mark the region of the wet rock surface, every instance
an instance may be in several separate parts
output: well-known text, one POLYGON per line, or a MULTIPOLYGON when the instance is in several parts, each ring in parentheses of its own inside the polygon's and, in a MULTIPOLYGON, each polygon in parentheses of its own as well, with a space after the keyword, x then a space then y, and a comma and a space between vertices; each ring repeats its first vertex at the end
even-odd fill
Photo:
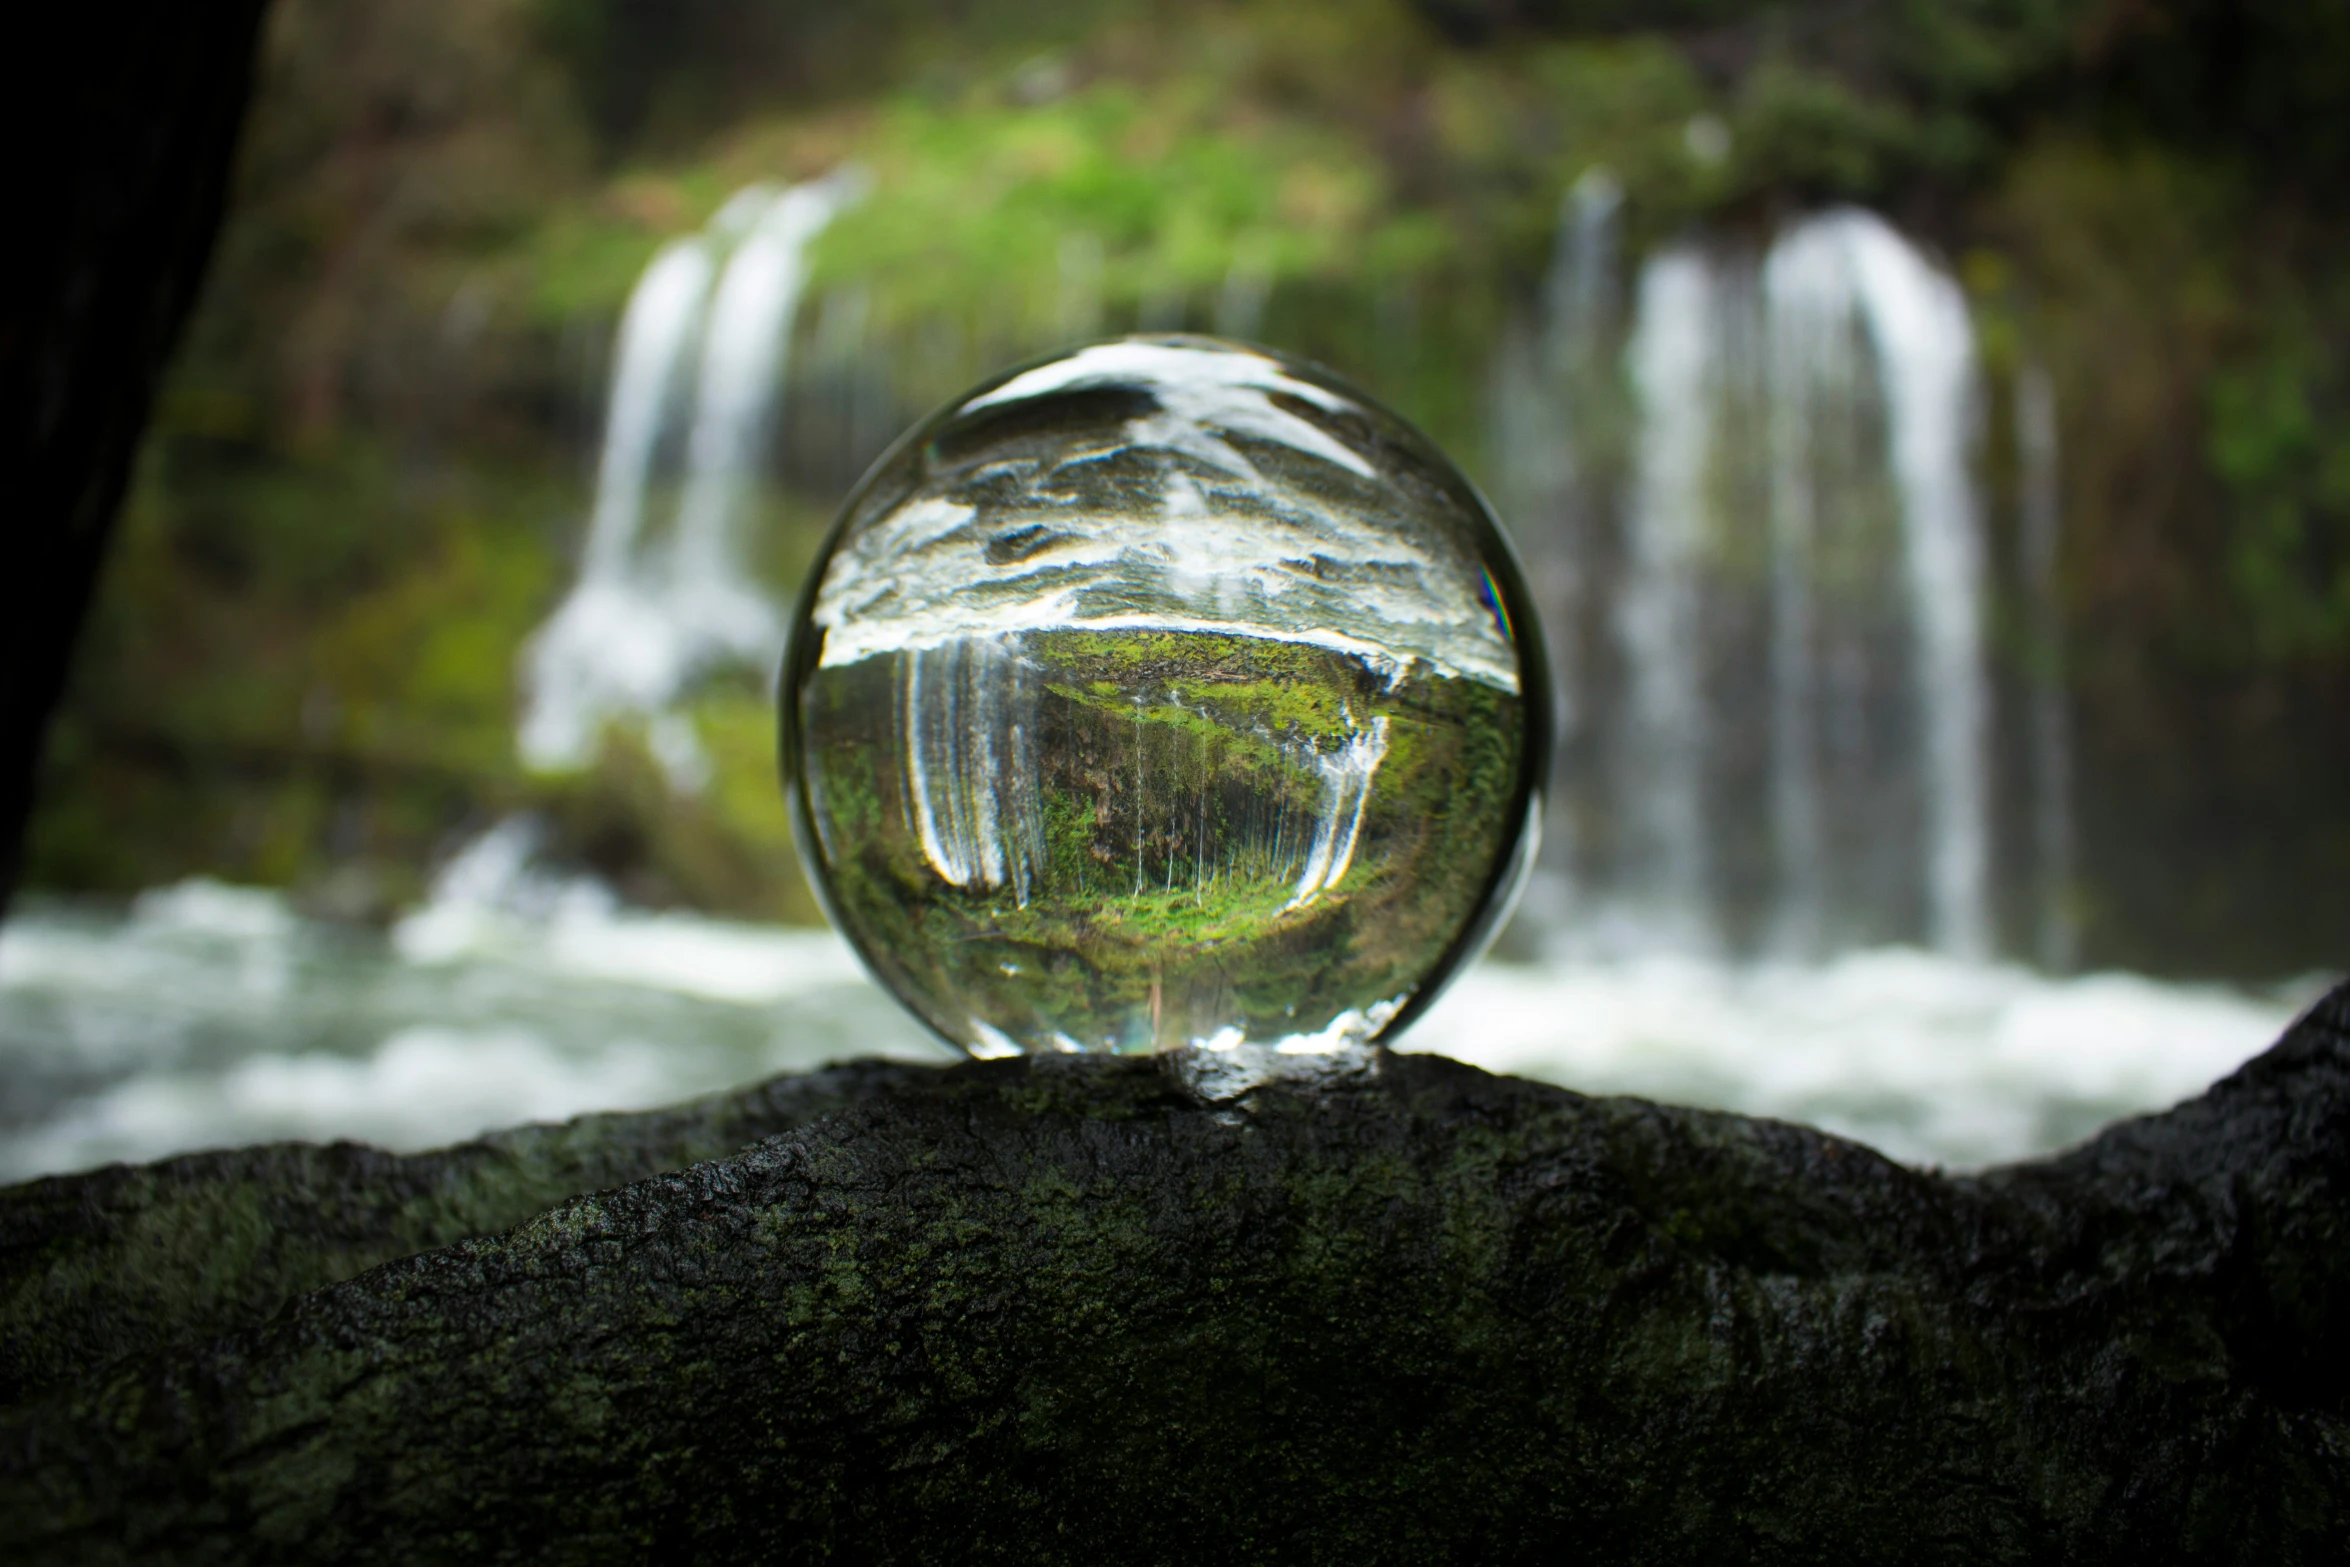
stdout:
POLYGON ((1096 1561, 2328 1561, 2350 1522, 2350 992, 2336 992, 2266 1054, 2185 1107, 2118 1126, 2061 1158, 1960 1179, 1917 1171, 1796 1126, 1568 1093, 1426 1057, 1388 1057, 1375 1073, 1203 1104, 1151 1061, 1070 1059, 843 1069, 649 1117, 608 1117, 403 1159, 351 1149, 250 1151, 39 1183, 0 1194, 0 1277, 14 1405, 0 1416, 0 1542, 11 1560, 1096 1561), (194 1244, 204 1215, 235 1212, 255 1245, 194 1244))

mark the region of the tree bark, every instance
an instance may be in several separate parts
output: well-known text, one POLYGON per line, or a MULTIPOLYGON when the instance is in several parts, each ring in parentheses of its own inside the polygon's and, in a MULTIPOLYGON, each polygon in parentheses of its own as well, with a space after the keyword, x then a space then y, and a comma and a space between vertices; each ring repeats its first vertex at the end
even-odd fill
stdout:
POLYGON ((200 1341, 261 1322, 293 1298, 392 1260, 508 1229, 566 1198, 719 1158, 873 1093, 929 1076, 930 1068, 868 1060, 784 1078, 650 1113, 590 1115, 562 1125, 523 1126, 429 1154, 397 1155, 357 1144, 289 1144, 192 1155, 146 1166, 113 1166, 90 1174, 37 1180, 0 1193, 0 1407, 20 1402, 41 1387, 90 1374, 130 1356, 200 1341))
POLYGON ((0 290, 0 477, 5 545, 0 551, 0 910, 14 889, 46 726, 61 690, 163 369, 191 309, 212 250, 250 89, 255 43, 266 0, 134 0, 45 11, 39 47, 21 33, 0 116, 18 157, 8 287, 0 290))
POLYGON ((0 1537, 13 1561, 876 1561, 2315 1562, 2339 1559, 2350 1511, 2350 990, 2202 1098, 2041 1163, 1950 1179, 1796 1126, 1568 1093, 1426 1057, 1384 1057, 1371 1072, 1202 1104, 1150 1060, 1035 1059, 971 1064, 846 1086, 823 1114, 739 1153, 557 1204, 516 1228, 381 1265, 204 1342, 174 1344, 48 1387, 0 1417, 0 1537))

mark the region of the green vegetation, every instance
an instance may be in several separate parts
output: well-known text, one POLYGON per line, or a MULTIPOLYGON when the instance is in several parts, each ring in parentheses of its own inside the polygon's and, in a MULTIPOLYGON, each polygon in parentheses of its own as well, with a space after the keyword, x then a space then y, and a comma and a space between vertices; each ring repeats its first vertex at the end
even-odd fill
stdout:
MULTIPOLYGON (((956 782, 911 776, 904 654, 821 672, 807 697, 810 770, 839 905, 861 943, 950 1036, 969 1039, 965 1010, 1018 1039, 1141 1048, 1239 1026, 1258 1041, 1320 1030, 1339 1014, 1408 996, 1427 976, 1485 895, 1507 840, 1523 762, 1518 699, 1476 682, 1418 673, 1391 686, 1358 663, 1319 647, 1231 635, 1059 632, 1026 635, 1015 656, 1030 666, 1030 703, 1000 721, 1036 736, 1037 845, 1024 852, 1020 767, 981 781, 1006 871, 951 884, 916 819, 932 801, 934 834, 952 840, 956 782), (1332 781, 1346 760, 1358 764, 1355 793, 1332 781)), ((936 720, 949 726, 989 725, 992 715, 944 707, 936 720)))
POLYGON ((1483 474, 1497 345, 1534 310, 1564 189, 1599 165, 1621 181, 1635 247, 1689 230, 1752 236, 1799 206, 1849 198, 1880 204, 1955 260, 1984 321, 1996 463, 2010 370, 2045 364, 2062 408, 2067 535, 2060 570, 2081 754, 2085 910, 2094 960, 2258 971, 2338 959, 2350 913, 2303 890, 2350 881, 2350 469, 2349 219, 2329 196, 2350 181, 2350 21, 2322 0, 2026 0, 1854 8, 1829 4, 1270 0, 824 5, 808 0, 285 0, 276 7, 234 212, 205 301, 153 428, 129 518, 52 752, 29 878, 52 889, 120 891, 194 870, 298 887, 323 908, 377 916, 411 894, 438 852, 500 810, 539 807, 566 849, 651 899, 808 917, 745 680, 694 710, 717 777, 700 796, 673 791, 626 733, 583 778, 531 778, 512 758, 516 650, 566 585, 584 516, 611 328, 643 261, 745 183, 862 164, 873 190, 820 244, 792 416, 759 503, 757 570, 786 593, 847 484, 890 434, 971 379, 1072 337, 1139 326, 1245 329, 1359 379, 1483 474))

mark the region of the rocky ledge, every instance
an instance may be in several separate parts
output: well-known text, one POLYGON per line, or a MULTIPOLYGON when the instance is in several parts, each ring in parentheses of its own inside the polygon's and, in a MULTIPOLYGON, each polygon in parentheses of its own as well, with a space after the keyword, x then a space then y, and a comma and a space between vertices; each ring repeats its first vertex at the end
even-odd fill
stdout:
POLYGON ((653 1115, 599 1117, 408 1158, 348 1147, 260 1149, 32 1183, 0 1199, 0 1555, 13 1562, 218 1561, 1821 1562, 2338 1561, 2350 1536, 2350 988, 2203 1097, 2046 1161, 1960 1178, 1919 1171, 1802 1127, 1559 1091, 1424 1056, 1207 1103, 1150 1061, 1050 1060, 840 1068, 653 1115))

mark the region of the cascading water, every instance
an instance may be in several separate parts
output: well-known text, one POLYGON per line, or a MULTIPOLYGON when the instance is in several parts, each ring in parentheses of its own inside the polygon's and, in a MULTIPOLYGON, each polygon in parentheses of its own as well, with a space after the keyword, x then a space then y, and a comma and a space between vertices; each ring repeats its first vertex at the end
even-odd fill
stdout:
MULTIPOLYGON (((1607 520, 1605 487, 1620 384, 1618 357, 1621 186, 1604 167, 1582 174, 1561 199, 1558 235, 1536 314, 1507 324, 1490 391, 1497 495, 1509 515, 1549 637, 1560 786, 1567 783, 1591 720, 1581 625, 1596 534, 1607 520)), ((1589 830, 1578 794, 1559 786, 1551 794, 1544 833, 1542 873, 1527 888, 1527 918, 1557 924, 1580 904, 1576 859, 1589 830)))
POLYGON ((2018 376, 2014 411, 2020 472, 2020 539, 2033 651, 2029 703, 2033 843, 2038 864, 2036 955, 2043 968, 2062 974, 2073 967, 2077 938, 2070 893, 2074 844, 2069 717, 2065 695, 2065 662, 2056 574, 2061 515, 2058 485, 2058 436, 2053 386, 2045 368, 2029 364, 2018 376))
POLYGON ((1896 495, 1911 641, 1914 743, 1926 936, 1936 948, 1964 959, 1988 955, 1989 816, 1986 683, 1982 653, 1981 523, 1967 460, 1975 391, 1972 325, 1958 288, 1879 218, 1847 209, 1812 218, 1783 235, 1764 262, 1772 411, 1774 811, 1784 885, 1783 940, 1814 944, 1824 915, 1821 871, 1827 856, 1814 715, 1838 699, 1819 679, 1811 586, 1831 564, 1829 528, 1819 484, 1825 415, 1873 389, 1886 423, 1886 458, 1896 495), (1858 338, 1874 350, 1864 362, 1858 338))
POLYGON ((1377 714, 1367 728, 1354 732, 1332 753, 1309 750, 1309 759, 1322 780, 1324 795, 1311 844, 1290 905, 1302 906, 1339 887, 1351 867, 1371 786, 1388 748, 1389 718, 1377 714))
POLYGON ((1618 756, 1624 868, 1636 889, 1636 913, 1648 939, 1679 947, 1709 945, 1710 832, 1703 787, 1706 716, 1702 686, 1697 570, 1706 521, 1716 306, 1712 267, 1700 251, 1678 246, 1649 261, 1640 280, 1628 364, 1641 421, 1625 527, 1626 567, 1615 605, 1630 678, 1618 756))
POLYGON ((1893 468, 1899 488, 1915 635, 1925 809, 1929 932, 1935 947, 1962 958, 1987 958, 1990 947, 1988 898, 1990 851, 1987 683, 1982 650, 1983 587, 1981 520, 1968 463, 1976 396, 1973 327, 1960 289, 1878 218, 1849 211, 1820 220, 1851 251, 1859 309, 1870 327, 1890 417, 1893 468))
POLYGON ((1814 433, 1828 424, 1823 415, 1851 413, 1856 365, 1848 349, 1849 323, 1838 291, 1819 288, 1815 272, 1788 263, 1798 253, 1781 250, 1765 268, 1771 543, 1771 635, 1769 653, 1772 734, 1770 802, 1781 889, 1770 944, 1781 956, 1810 957, 1821 947, 1826 900, 1817 752, 1815 622, 1811 569, 1819 523, 1814 433))
POLYGON ((783 643, 779 610, 745 577, 737 539, 745 497, 775 413, 810 243, 862 189, 857 176, 845 173, 785 190, 753 185, 730 200, 702 234, 671 243, 648 265, 629 301, 619 334, 589 535, 576 588, 525 650, 526 706, 518 739, 525 761, 542 768, 576 767, 588 761, 604 723, 624 715, 645 718, 654 749, 676 783, 693 786, 706 768, 690 730, 670 708, 695 675, 722 663, 772 664, 783 643), (679 428, 685 429, 683 494, 664 528, 653 526, 661 454, 679 428))
POLYGON ((1027 905, 1036 868, 1044 852, 1044 830, 1035 788, 1034 734, 1037 704, 1033 669, 1022 659, 1017 636, 963 641, 906 655, 899 694, 906 736, 906 793, 910 824, 930 866, 948 883, 957 887, 1010 885, 1020 906, 1027 905))
POLYGON ((1726 946, 1800 959, 1887 940, 1917 940, 1960 960, 1989 955, 1991 835, 1981 507, 1970 465, 1977 392, 1971 321, 1957 286, 1888 225, 1860 210, 1834 210, 1790 226, 1760 259, 1731 246, 1682 242, 1652 255, 1640 268, 1614 401, 1632 426, 1615 469, 1608 469, 1609 386, 1566 367, 1598 360, 1613 340, 1603 287, 1613 267, 1611 207, 1571 192, 1534 354, 1506 343, 1501 384, 1535 391, 1497 430, 1502 488, 1527 519, 1520 530, 1536 581, 1579 584, 1549 603, 1554 643, 1608 652, 1577 677, 1581 747, 1558 789, 1564 813, 1601 824, 1567 858, 1579 892, 1547 900, 1555 933, 1569 946, 1701 952, 1726 946), (1564 494, 1614 527, 1560 528, 1564 494))
MULTIPOLYGON (((1579 614, 1594 507, 1593 482, 1606 460, 1603 431, 1617 380, 1613 356, 1620 304, 1617 280, 1621 186, 1605 169, 1593 169, 1574 182, 1561 201, 1559 236, 1544 281, 1539 322, 1529 328, 1520 323, 1508 335, 1496 401, 1502 488, 1518 521, 1535 590, 1547 617, 1565 624, 1579 614)), ((1576 640, 1559 636, 1551 647, 1560 735, 1571 735, 1583 717, 1576 640)))

